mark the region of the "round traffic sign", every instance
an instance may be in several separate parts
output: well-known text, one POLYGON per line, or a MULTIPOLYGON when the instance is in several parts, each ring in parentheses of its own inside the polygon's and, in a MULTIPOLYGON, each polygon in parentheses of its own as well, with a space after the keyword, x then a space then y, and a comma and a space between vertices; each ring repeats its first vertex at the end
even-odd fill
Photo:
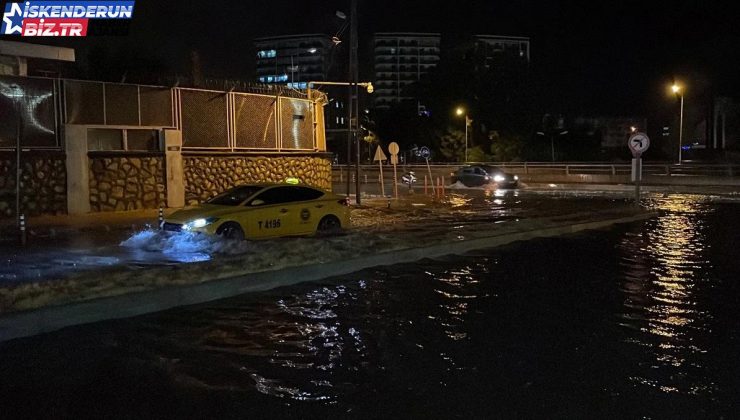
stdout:
POLYGON ((391 142, 388 147, 389 152, 393 155, 397 155, 398 154, 400 150, 399 145, 395 142, 391 142))
POLYGON ((431 156, 431 152, 429 148, 425 146, 424 146, 420 148, 419 152, 419 156, 425 159, 427 159, 431 156))
POLYGON ((630 136, 628 142, 628 146, 632 152, 636 155, 640 155, 647 150, 650 144, 649 138, 646 134, 641 132, 637 132, 630 136))

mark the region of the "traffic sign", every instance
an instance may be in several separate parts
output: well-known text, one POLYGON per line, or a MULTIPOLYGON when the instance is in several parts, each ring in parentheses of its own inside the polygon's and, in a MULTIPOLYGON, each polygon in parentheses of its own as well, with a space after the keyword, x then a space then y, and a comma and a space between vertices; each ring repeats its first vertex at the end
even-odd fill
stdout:
POLYGON ((381 146, 378 146, 373 160, 376 161, 382 161, 387 160, 387 157, 383 151, 381 146))
POLYGON ((392 155, 396 155, 398 154, 400 150, 399 145, 395 142, 391 142, 388 147, 389 151, 391 154, 392 155))
POLYGON ((419 156, 425 159, 429 159, 431 156, 431 152, 429 148, 425 146, 424 146, 419 149, 419 156))
POLYGON ((636 157, 640 155, 644 152, 649 148, 650 142, 649 138, 646 134, 641 132, 637 132, 630 136, 628 142, 628 146, 632 152, 636 157))

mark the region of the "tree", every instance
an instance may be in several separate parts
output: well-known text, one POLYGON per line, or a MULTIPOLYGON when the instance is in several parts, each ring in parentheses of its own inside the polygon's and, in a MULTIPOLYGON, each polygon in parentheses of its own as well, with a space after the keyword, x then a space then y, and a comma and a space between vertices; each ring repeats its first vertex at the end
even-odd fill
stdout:
POLYGON ((498 131, 493 131, 489 134, 489 138, 492 142, 491 147, 491 152, 493 156, 493 160, 501 162, 521 161, 523 158, 523 153, 525 144, 521 136, 514 134, 506 136, 501 136, 498 131))
POLYGON ((446 160, 451 161, 465 161, 465 136, 464 131, 448 128, 446 133, 439 137, 439 151, 446 160))

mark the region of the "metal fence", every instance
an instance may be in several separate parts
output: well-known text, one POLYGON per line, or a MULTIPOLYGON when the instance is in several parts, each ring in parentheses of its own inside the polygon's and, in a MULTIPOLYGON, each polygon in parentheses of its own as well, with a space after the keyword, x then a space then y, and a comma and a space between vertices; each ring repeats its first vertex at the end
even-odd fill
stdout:
POLYGON ((310 100, 282 95, 279 91, 274 95, 266 94, 138 85, 76 80, 0 76, 0 148, 14 148, 20 132, 22 147, 59 149, 62 145, 60 128, 65 124, 85 125, 102 135, 125 139, 108 142, 112 144, 128 144, 127 140, 144 136, 148 140, 153 130, 172 128, 182 130, 183 149, 223 151, 251 150, 270 151, 304 151, 317 150, 315 105, 310 100), (106 130, 120 130, 120 133, 105 133, 106 130))

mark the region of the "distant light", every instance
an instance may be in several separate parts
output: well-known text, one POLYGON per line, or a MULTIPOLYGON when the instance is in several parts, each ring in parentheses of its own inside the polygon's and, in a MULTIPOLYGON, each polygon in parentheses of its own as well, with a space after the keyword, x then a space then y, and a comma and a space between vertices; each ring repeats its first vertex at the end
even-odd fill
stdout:
POLYGON ((340 11, 337 11, 336 14, 337 17, 344 20, 345 18, 346 20, 346 14, 340 11))
POLYGON ((549 187, 554 188, 558 186, 555 184, 549 184, 549 187))
POLYGON ((313 54, 317 52, 317 48, 311 48, 307 51, 312 54, 313 54))
POLYGON ((637 127, 633 126, 631 126, 630 129, 631 132, 633 133, 637 131, 637 127))
POLYGON ((463 108, 462 107, 458 107, 456 110, 456 115, 460 116, 464 115, 465 112, 463 108))
POLYGON ((682 88, 678 85, 674 83, 671 87, 672 92, 675 93, 679 93, 681 89, 682 88))

